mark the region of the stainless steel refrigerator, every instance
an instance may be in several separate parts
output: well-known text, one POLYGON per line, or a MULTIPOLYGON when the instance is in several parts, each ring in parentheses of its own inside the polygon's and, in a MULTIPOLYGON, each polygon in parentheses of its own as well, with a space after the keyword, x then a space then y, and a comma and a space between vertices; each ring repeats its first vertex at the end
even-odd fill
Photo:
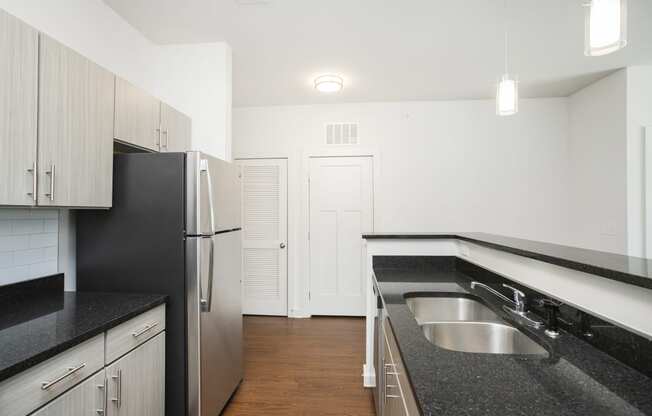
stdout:
POLYGON ((81 291, 110 291, 160 293, 168 295, 166 323, 166 415, 214 416, 219 414, 243 378, 241 291, 240 276, 241 270, 240 183, 237 166, 198 152, 115 154, 114 159, 113 207, 107 211, 78 211, 77 216, 77 289, 81 291))

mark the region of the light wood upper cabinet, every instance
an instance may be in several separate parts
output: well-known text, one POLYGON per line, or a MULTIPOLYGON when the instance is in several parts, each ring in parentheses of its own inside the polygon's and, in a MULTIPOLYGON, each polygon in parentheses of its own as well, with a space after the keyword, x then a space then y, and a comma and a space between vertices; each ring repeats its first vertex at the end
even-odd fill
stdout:
POLYGON ((184 152, 190 150, 191 138, 191 119, 187 116, 164 103, 161 103, 161 152, 184 152))
POLYGON ((160 101, 126 81, 116 76, 115 87, 115 114, 114 137, 121 141, 139 146, 143 148, 158 151, 160 143, 160 101))
POLYGON ((50 206, 91 207, 110 207, 112 202, 113 121, 114 105, 114 75, 75 52, 47 36, 41 34, 39 60, 39 117, 38 148, 39 182, 38 205, 50 206))
POLYGON ((114 363, 107 367, 107 416, 163 416, 165 412, 165 334, 164 331, 127 354, 114 363))
POLYGON ((33 414, 32 416, 78 416, 99 415, 104 414, 105 400, 105 371, 104 369, 56 399, 46 406, 33 414))
POLYGON ((0 187, 0 205, 34 205, 36 200, 35 191, 36 184, 35 175, 37 140, 37 87, 38 65, 38 32, 0 9, 0 179, 3 183, 0 187))

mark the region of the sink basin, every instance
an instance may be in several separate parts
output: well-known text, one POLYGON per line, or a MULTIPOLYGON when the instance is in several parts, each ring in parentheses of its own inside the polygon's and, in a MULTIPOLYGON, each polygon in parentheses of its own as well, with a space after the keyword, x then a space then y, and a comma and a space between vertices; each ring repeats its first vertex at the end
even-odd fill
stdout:
POLYGON ((423 332, 428 340, 433 344, 445 349, 463 352, 498 354, 534 355, 548 358, 548 352, 541 346, 517 329, 504 323, 494 322, 439 322, 422 325, 423 332))
POLYGON ((405 299, 408 307, 420 325, 436 322, 466 321, 485 322, 502 322, 502 320, 490 309, 481 303, 472 299, 461 297, 414 297, 405 299))

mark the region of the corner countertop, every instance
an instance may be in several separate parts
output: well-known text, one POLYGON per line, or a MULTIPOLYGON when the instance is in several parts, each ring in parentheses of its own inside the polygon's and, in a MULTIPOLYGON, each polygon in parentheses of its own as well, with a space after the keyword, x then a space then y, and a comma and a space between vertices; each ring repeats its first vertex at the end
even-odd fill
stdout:
POLYGON ((362 238, 367 240, 378 239, 454 239, 471 242, 479 245, 575 270, 642 287, 652 290, 652 259, 648 259, 549 243, 484 233, 468 233, 377 233, 363 234, 362 238))
POLYGON ((504 313, 499 303, 489 295, 477 297, 478 291, 470 292, 470 278, 459 271, 423 271, 374 268, 376 284, 382 298, 412 386, 423 416, 482 415, 518 416, 533 415, 543 416, 576 415, 652 415, 652 379, 629 367, 570 334, 563 332, 561 337, 555 340, 545 337, 542 330, 534 330, 523 326, 504 313), (414 296, 416 291, 421 296, 472 296, 486 304, 505 320, 516 326, 546 348, 551 355, 546 359, 523 356, 466 353, 447 350, 431 344, 425 337, 406 304, 404 295, 414 296))
POLYGON ((4 380, 50 358, 63 351, 97 335, 137 315, 166 302, 167 297, 163 295, 79 292, 67 292, 50 290, 34 294, 15 294, 10 297, 2 298, 3 304, 0 309, 0 381, 4 380))

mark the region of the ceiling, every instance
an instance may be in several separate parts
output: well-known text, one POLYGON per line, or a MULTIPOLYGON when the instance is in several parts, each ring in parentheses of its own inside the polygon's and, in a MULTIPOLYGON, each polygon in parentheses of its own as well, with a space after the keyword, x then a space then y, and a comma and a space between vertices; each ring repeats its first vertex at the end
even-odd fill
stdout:
MULTIPOLYGON (((379 101, 476 99, 492 97, 503 68, 503 34, 505 17, 502 0, 123 0, 103 0, 153 42, 162 44, 225 41, 231 45, 233 52, 233 97, 235 106, 252 106, 379 101), (318 94, 312 87, 312 78, 322 73, 340 73, 345 79, 344 91, 331 95, 318 94)), ((652 63, 652 0, 629 0, 629 46, 623 50, 607 56, 590 58, 583 55, 584 26, 582 0, 509 0, 507 12, 510 36, 509 69, 519 77, 522 97, 566 96, 617 68, 631 65, 652 63)))

